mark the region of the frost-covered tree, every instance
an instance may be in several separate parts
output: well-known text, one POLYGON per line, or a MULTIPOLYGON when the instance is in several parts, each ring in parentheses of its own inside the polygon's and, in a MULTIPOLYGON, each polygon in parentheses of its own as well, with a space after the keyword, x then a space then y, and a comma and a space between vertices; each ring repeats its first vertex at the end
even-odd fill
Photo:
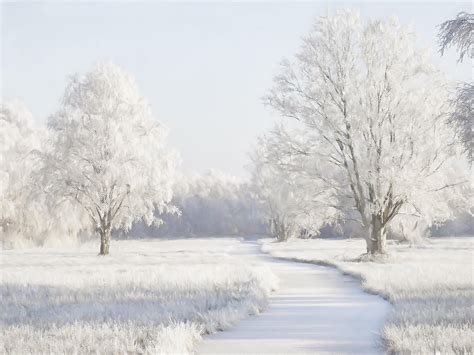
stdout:
POLYGON ((316 186, 301 169, 293 153, 299 149, 295 145, 287 146, 293 144, 294 140, 284 134, 282 127, 277 126, 269 134, 259 138, 257 147, 251 156, 252 162, 251 168, 252 184, 256 197, 261 203, 261 208, 266 214, 272 236, 280 241, 284 241, 294 236, 299 237, 310 235, 318 235, 321 227, 325 224, 335 221, 338 215, 338 210, 332 207, 329 200, 325 198, 321 199, 321 195, 315 190, 316 186), (291 156, 290 160, 285 158, 291 156))
POLYGON ((66 202, 59 204, 57 200, 48 198, 43 189, 41 173, 43 162, 41 158, 48 133, 43 127, 34 124, 32 115, 20 101, 9 101, 1 105, 0 110, 0 221, 1 241, 5 247, 11 247, 25 245, 37 245, 75 239, 81 231, 86 229, 83 216, 76 210, 74 206, 66 202))
POLYGON ((285 175, 285 171, 280 170, 271 165, 266 163, 268 158, 267 157, 266 147, 261 139, 259 148, 254 153, 252 157, 253 168, 252 173, 252 185, 265 211, 272 236, 279 241, 285 241, 293 235, 296 227, 295 223, 295 215, 297 212, 295 208, 295 200, 293 196, 294 189, 292 189, 291 182, 285 175))
MULTIPOLYGON (((455 19, 446 21, 440 25, 439 40, 439 47, 441 55, 451 46, 455 46, 459 54, 458 61, 462 62, 466 54, 471 60, 474 56, 474 46, 473 42, 474 30, 474 15, 463 12, 460 12, 455 19)), ((474 86, 472 82, 458 85, 456 98, 452 102, 454 109, 451 119, 451 123, 456 127, 458 135, 465 147, 471 161, 474 153, 474 132, 473 134, 474 120, 473 108, 474 106, 474 86)))
POLYGON ((18 101, 4 102, 0 107, 0 224, 3 242, 6 237, 22 237, 28 239, 32 237, 34 232, 40 229, 42 206, 33 199, 33 181, 32 172, 40 167, 39 153, 41 148, 41 142, 36 128, 33 123, 33 116, 24 105, 18 101))
POLYGON ((416 47, 414 35, 394 18, 387 21, 371 21, 364 24, 356 13, 346 11, 317 19, 311 31, 304 39, 300 50, 293 61, 283 61, 281 74, 275 78, 275 85, 264 101, 283 116, 295 119, 294 128, 282 128, 278 133, 281 152, 269 163, 281 169, 301 174, 318 198, 338 209, 343 216, 352 215, 351 209, 357 211, 364 229, 368 253, 384 253, 387 227, 396 219, 402 221, 404 216, 414 216, 430 224, 437 220, 448 218, 452 215, 452 208, 467 202, 467 161, 460 147, 453 143, 454 132, 446 122, 447 83, 441 74, 431 63, 427 52, 416 47))
POLYGON ((155 209, 161 212, 170 209, 169 201, 172 197, 172 187, 176 155, 165 147, 166 130, 152 116, 148 103, 139 93, 134 79, 120 68, 112 64, 100 64, 83 76, 76 75, 71 78, 63 96, 61 109, 49 119, 48 126, 52 132, 51 150, 45 154, 44 183, 46 191, 56 198, 63 198, 77 204, 86 212, 100 236, 100 255, 109 254, 111 231, 118 228, 129 229, 133 222, 142 219, 148 224, 161 222, 154 214, 155 209))
POLYGON ((460 141, 463 144, 472 164, 474 153, 474 83, 463 83, 458 85, 456 92, 456 97, 451 102, 453 106, 453 111, 451 115, 450 122, 455 128, 460 141))
POLYGON ((442 56, 448 47, 455 46, 459 54, 459 61, 462 61, 466 54, 472 59, 474 55, 473 41, 474 25, 474 14, 470 14, 465 12, 460 12, 455 19, 450 20, 443 22, 440 26, 440 31, 438 35, 439 49, 442 56))

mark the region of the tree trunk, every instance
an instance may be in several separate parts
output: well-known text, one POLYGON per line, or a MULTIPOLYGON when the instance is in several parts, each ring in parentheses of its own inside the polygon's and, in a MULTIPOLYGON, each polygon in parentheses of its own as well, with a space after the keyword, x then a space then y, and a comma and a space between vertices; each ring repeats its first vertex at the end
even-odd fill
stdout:
POLYGON ((110 229, 106 228, 101 228, 99 232, 100 234, 101 241, 100 246, 100 250, 99 255, 107 255, 109 254, 109 250, 111 237, 111 233, 110 229))
POLYGON ((367 241, 366 239, 367 245, 367 253, 374 254, 386 254, 386 232, 382 222, 382 218, 381 215, 373 214, 371 220, 370 232, 367 241))
POLYGON ((366 242, 366 246, 367 254, 372 254, 372 252, 374 249, 371 232, 371 228, 370 227, 368 228, 363 228, 365 229, 366 239, 365 237, 366 242))
POLYGON ((279 222, 275 221, 275 227, 277 232, 276 235, 276 239, 281 242, 284 241, 286 241, 288 239, 289 235, 288 227, 283 220, 281 220, 277 221, 279 222))
POLYGON ((270 221, 270 232, 273 237, 277 239, 278 237, 278 228, 277 223, 275 218, 271 218, 270 221))

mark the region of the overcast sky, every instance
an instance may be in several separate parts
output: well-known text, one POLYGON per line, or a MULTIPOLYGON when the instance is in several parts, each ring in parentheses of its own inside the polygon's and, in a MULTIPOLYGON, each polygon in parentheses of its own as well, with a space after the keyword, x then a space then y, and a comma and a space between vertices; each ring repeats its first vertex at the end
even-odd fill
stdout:
MULTIPOLYGON (((271 86, 271 82, 281 60, 294 54, 299 46, 301 36, 308 31, 314 18, 331 10, 348 7, 358 9, 364 18, 385 18, 393 14, 398 16, 403 23, 412 23, 423 45, 436 48, 437 24, 454 17, 460 11, 473 12, 470 2, 443 2, 242 2, 238 3, 222 2, 165 3, 133 2, 2 3, 2 95, 3 99, 18 98, 24 102, 39 122, 45 122, 47 116, 56 110, 68 76, 74 73, 89 70, 97 61, 112 60, 135 76, 142 94, 147 97, 157 118, 170 129, 169 142, 181 153, 183 169, 187 171, 203 171, 214 168, 238 175, 244 176, 248 153, 258 136, 272 125, 272 112, 261 104, 261 98, 271 86)), ((462 64, 457 64, 454 49, 442 58, 433 50, 435 62, 454 79, 467 80, 471 77, 472 64, 467 60, 462 64)))

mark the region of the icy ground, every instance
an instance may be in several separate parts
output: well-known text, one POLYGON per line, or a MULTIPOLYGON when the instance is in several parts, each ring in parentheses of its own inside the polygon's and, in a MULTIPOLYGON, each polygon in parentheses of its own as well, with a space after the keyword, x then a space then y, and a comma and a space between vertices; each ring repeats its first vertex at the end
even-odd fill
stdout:
POLYGON ((409 354, 472 354, 474 346, 474 316, 473 311, 474 289, 473 269, 474 257, 474 237, 464 237, 434 238, 426 240, 424 244, 415 246, 390 244, 388 258, 374 262, 360 262, 356 261, 365 248, 363 240, 292 240, 287 243, 274 243, 268 240, 263 246, 263 250, 277 257, 334 265, 344 272, 362 279, 362 285, 367 291, 382 295, 393 304, 393 310, 389 316, 382 332, 387 352, 409 354))
POLYGON ((334 268, 281 260, 262 255, 256 242, 244 242, 236 251, 247 259, 253 258, 266 264, 280 279, 280 286, 277 292, 271 296, 269 308, 259 316, 247 318, 229 330, 211 335, 198 347, 198 354, 341 354, 346 353, 369 354, 380 353, 384 350, 379 341, 384 319, 390 307, 388 303, 379 297, 365 293, 360 289, 359 282, 348 276, 344 276, 334 268))
POLYGON ((0 353, 28 354, 118 353, 191 353, 203 335, 231 327, 250 314, 257 314, 266 307, 269 294, 277 285, 277 280, 268 268, 254 260, 232 256, 233 252, 241 243, 236 238, 171 240, 112 241, 110 257, 97 257, 97 242, 77 249, 45 248, 1 251, 0 313, 0 353))

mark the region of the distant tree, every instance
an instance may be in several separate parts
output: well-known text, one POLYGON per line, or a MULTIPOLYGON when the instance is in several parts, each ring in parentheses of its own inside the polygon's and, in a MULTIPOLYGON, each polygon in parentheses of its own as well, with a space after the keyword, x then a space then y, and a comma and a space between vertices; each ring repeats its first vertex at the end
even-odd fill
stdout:
POLYGON ((295 220, 298 210, 295 206, 293 195, 294 190, 292 187, 291 182, 285 175, 285 171, 274 169, 273 165, 267 164, 268 146, 261 140, 259 149, 254 152, 252 158, 253 165, 252 174, 252 184, 268 220, 269 231, 273 237, 279 241, 285 241, 290 238, 294 234, 297 227, 295 220))
POLYGON ((47 192, 53 196, 71 201, 78 205, 86 212, 100 236, 100 255, 109 254, 111 231, 116 228, 129 229, 134 221, 142 219, 148 224, 161 222, 154 214, 155 209, 162 211, 172 209, 169 203, 172 197, 173 175, 177 156, 165 147, 165 130, 152 116, 149 105, 144 98, 140 96, 134 79, 120 68, 112 64, 103 64, 97 66, 83 77, 76 75, 71 78, 63 96, 61 110, 49 118, 48 125, 52 133, 51 149, 44 155, 44 185, 47 192))
MULTIPOLYGON (((446 49, 455 45, 459 55, 458 61, 462 62, 466 54, 472 59, 474 55, 473 39, 474 33, 474 15, 463 12, 460 12, 455 19, 446 21, 440 25, 440 31, 438 35, 439 43, 439 49, 442 56, 445 53, 446 49)), ((458 85, 456 98, 452 102, 454 109, 451 119, 451 123, 456 127, 457 132, 469 155, 469 158, 472 163, 474 151, 474 135, 473 131, 474 123, 474 84, 466 82, 458 85)))
POLYGON ((293 139, 286 139, 282 129, 278 126, 267 135, 259 138, 259 144, 251 156, 252 162, 251 168, 252 184, 256 196, 261 203, 261 208, 266 214, 272 236, 279 241, 285 241, 290 238, 310 235, 314 236, 319 234, 319 230, 323 225, 336 220, 338 216, 338 210, 333 208, 330 200, 319 198, 317 190, 318 186, 304 174, 294 155, 290 161, 284 158, 287 154, 292 155, 297 148, 293 139))
POLYGON ((447 85, 442 76, 432 65, 426 51, 416 48, 414 35, 393 18, 388 21, 371 21, 363 25, 356 13, 345 11, 329 17, 319 17, 312 30, 303 40, 301 49, 293 62, 283 61, 281 74, 275 78, 275 85, 264 101, 282 115, 296 120, 291 130, 284 127, 276 133, 281 151, 268 163, 279 169, 291 172, 305 183, 313 197, 339 210, 342 216, 350 216, 355 209, 364 228, 368 254, 384 253, 386 249, 386 231, 395 219, 402 221, 404 216, 414 216, 429 223, 452 216, 453 207, 467 203, 468 179, 467 161, 459 146, 453 143, 454 132, 446 122, 447 85))

